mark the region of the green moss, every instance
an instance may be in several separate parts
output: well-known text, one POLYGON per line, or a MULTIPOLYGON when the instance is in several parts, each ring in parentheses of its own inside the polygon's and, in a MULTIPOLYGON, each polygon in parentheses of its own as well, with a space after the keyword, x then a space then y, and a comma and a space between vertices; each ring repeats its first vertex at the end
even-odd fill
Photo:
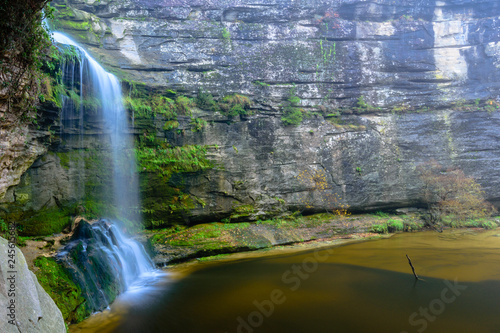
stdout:
POLYGON ((242 205, 234 207, 233 208, 233 212, 230 217, 230 220, 234 220, 242 218, 246 218, 250 216, 255 213, 255 209, 254 206, 249 204, 250 205, 242 205))
POLYGON ((82 295, 81 289, 74 283, 62 266, 58 265, 56 261, 52 258, 43 257, 39 257, 34 260, 34 265, 39 268, 35 273, 40 284, 53 300, 61 311, 65 321, 71 323, 76 323, 81 321, 90 315, 90 313, 86 307, 85 300, 82 295))
POLYGON ((33 213, 33 215, 25 219, 19 223, 21 227, 21 234, 24 236, 41 236, 59 233, 71 223, 69 209, 61 209, 56 207, 46 209, 33 213))
POLYGON ((175 102, 171 99, 167 97, 158 95, 154 95, 151 99, 151 103, 152 109, 155 114, 161 114, 168 120, 177 120, 177 107, 175 102))
POLYGON ((257 86, 266 87, 270 86, 270 84, 260 81, 254 81, 253 84, 255 84, 257 86))
POLYGON ((65 20, 61 19, 57 21, 56 25, 58 29, 67 30, 86 31, 91 30, 91 28, 90 23, 86 21, 80 22, 70 21, 72 20, 65 20))
POLYGON ((133 98, 129 96, 126 96, 123 101, 126 108, 130 110, 134 113, 134 118, 150 118, 154 115, 152 107, 149 102, 145 99, 139 98, 133 98))
POLYGON ((229 32, 225 26, 222 31, 222 37, 224 41, 229 42, 230 42, 231 38, 230 30, 229 32))
POLYGON ((101 106, 101 100, 95 97, 89 96, 90 97, 85 97, 82 102, 83 106, 84 112, 90 114, 97 114, 98 111, 101 106))
POLYGON ((140 168, 143 172, 154 172, 159 174, 167 180, 175 173, 190 172, 195 172, 206 169, 212 168, 213 164, 206 158, 206 147, 197 145, 190 145, 175 147, 161 147, 163 146, 150 147, 142 145, 136 149, 136 155, 139 162, 140 168))
POLYGON ((288 98, 283 109, 283 116, 280 118, 285 126, 298 126, 303 120, 304 114, 304 110, 297 106, 301 103, 301 99, 296 95, 296 89, 294 85, 290 90, 288 98))
POLYGON ((160 231, 155 231, 155 235, 152 239, 153 243, 160 244, 167 244, 173 246, 201 246, 206 250, 212 250, 219 249, 233 245, 230 241, 226 240, 225 235, 228 236, 232 231, 237 233, 249 228, 250 224, 248 223, 233 223, 229 224, 219 223, 210 223, 208 224, 200 224, 187 229, 177 227, 162 230, 160 231))
POLYGON ((59 158, 60 164, 64 169, 69 169, 70 165, 70 153, 64 152, 56 152, 56 154, 59 158))

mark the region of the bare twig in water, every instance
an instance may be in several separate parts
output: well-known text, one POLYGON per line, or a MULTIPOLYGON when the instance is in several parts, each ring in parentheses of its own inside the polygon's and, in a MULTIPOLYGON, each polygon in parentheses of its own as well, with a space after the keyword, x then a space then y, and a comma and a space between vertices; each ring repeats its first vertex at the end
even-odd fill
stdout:
POLYGON ((408 260, 409 264, 411 267, 413 274, 414 275, 416 280, 420 280, 418 276, 415 271, 414 266, 412 264, 411 260, 407 254, 406 255, 406 256, 408 260))

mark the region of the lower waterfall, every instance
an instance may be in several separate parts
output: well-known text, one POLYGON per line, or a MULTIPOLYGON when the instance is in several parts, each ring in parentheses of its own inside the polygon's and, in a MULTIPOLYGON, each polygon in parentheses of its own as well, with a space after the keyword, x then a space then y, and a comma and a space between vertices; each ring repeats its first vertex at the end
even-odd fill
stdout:
POLYGON ((155 274, 154 265, 141 244, 125 236, 120 230, 118 225, 107 220, 101 220, 92 224, 86 222, 82 220, 78 226, 70 242, 57 254, 57 259, 67 270, 73 279, 82 289, 82 293, 87 301, 86 307, 93 312, 100 311, 108 307, 117 295, 125 291, 136 281, 142 277, 155 274))

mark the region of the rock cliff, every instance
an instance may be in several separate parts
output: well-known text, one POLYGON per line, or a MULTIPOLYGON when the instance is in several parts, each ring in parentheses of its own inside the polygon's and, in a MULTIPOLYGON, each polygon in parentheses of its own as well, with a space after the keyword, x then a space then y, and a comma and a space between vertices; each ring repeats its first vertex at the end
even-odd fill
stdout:
MULTIPOLYGON (((260 0, 251 1, 175 0, 152 1, 140 0, 109 1, 57 0, 54 25, 84 44, 98 60, 128 83, 124 85, 130 95, 135 86, 143 85, 144 101, 153 93, 173 98, 177 95, 196 96, 201 89, 219 100, 231 93, 244 94, 252 100, 248 113, 235 116, 193 107, 190 114, 179 115, 171 128, 165 115, 153 112, 149 117, 139 118, 131 106, 132 131, 139 139, 161 141, 160 147, 202 146, 215 168, 187 167, 164 178, 142 168, 141 191, 147 226, 159 226, 181 220, 188 224, 226 218, 237 221, 271 217, 286 211, 323 211, 334 206, 349 205, 352 210, 362 211, 422 206, 422 185, 416 171, 418 165, 434 159, 445 166, 459 167, 483 186, 487 199, 498 205, 500 201, 498 166, 500 151, 497 129, 500 119, 498 96, 500 81, 500 37, 497 26, 500 21, 500 3, 491 0, 405 1, 324 1, 260 0), (307 117, 299 126, 285 126, 281 118, 291 92, 307 117), (206 121, 201 128, 194 128, 195 120, 206 121)), ((12 186, 3 200, 6 211, 15 205, 25 211, 74 204, 82 211, 97 213, 94 200, 87 195, 106 196, 110 175, 105 131, 90 111, 86 112, 83 132, 63 125, 61 137, 24 175, 19 186, 12 186)))
POLYGON ((498 97, 500 56, 498 26, 500 22, 500 4, 493 0, 402 1, 318 0, 244 0, 228 1, 198 0, 194 1, 172 0, 155 1, 151 0, 57 0, 55 25, 86 45, 109 68, 122 77, 160 87, 193 93, 202 88, 217 96, 233 92, 249 95, 264 107, 276 107, 294 83, 304 106, 322 105, 327 108, 352 107, 361 95, 371 104, 386 108, 404 107, 417 109, 423 106, 440 107, 453 104, 460 100, 486 99, 498 97))

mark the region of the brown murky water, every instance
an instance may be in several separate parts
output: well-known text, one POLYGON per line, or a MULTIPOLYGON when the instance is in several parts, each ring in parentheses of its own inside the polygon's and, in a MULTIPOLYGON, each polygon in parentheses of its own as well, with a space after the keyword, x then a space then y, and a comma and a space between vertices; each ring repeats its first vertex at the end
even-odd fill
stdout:
POLYGON ((428 232, 396 235, 392 238, 284 255, 209 265, 195 271, 181 279, 165 279, 161 284, 123 295, 114 305, 112 310, 95 316, 89 320, 71 328, 71 332, 155 332, 182 332, 191 333, 232 332, 243 333, 266 332, 447 332, 500 332, 500 230, 490 231, 454 230, 442 233, 428 232), (416 282, 404 254, 409 255, 422 280, 416 282))

